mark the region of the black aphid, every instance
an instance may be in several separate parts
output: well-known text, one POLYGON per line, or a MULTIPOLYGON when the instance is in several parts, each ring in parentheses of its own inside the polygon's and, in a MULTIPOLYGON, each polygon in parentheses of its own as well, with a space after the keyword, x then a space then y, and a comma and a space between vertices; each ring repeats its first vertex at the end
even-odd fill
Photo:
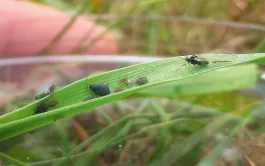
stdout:
POLYGON ((120 92, 124 90, 122 87, 119 87, 115 89, 114 90, 115 93, 120 92))
POLYGON ((35 110, 35 114, 38 114, 43 113, 48 111, 49 107, 49 105, 43 102, 41 103, 37 106, 35 110))
POLYGON ((132 85, 133 80, 130 78, 126 77, 122 79, 121 78, 120 83, 125 85, 126 86, 130 85, 131 83, 132 85))
POLYGON ((55 100, 49 103, 49 107, 53 107, 57 105, 59 102, 58 100, 55 100))
POLYGON ((136 82, 138 85, 143 85, 147 83, 148 83, 148 81, 147 77, 141 77, 137 79, 136 82))
POLYGON ((209 64, 209 61, 204 58, 200 57, 196 55, 193 55, 189 57, 187 55, 185 58, 185 62, 186 60, 189 64, 201 66, 205 66, 209 64))
POLYGON ((109 85, 103 84, 89 84, 89 89, 95 94, 99 96, 105 96, 109 94, 110 94, 110 90, 108 86, 109 85))
POLYGON ((95 98, 91 96, 87 98, 82 101, 86 101, 94 99, 95 98))
POLYGON ((48 88, 50 89, 48 89, 50 94, 54 93, 55 89, 56 89, 56 85, 54 84, 53 84, 48 88))
POLYGON ((38 100, 50 94, 48 93, 50 92, 43 92, 43 93, 38 95, 38 96, 35 97, 36 100, 38 100))

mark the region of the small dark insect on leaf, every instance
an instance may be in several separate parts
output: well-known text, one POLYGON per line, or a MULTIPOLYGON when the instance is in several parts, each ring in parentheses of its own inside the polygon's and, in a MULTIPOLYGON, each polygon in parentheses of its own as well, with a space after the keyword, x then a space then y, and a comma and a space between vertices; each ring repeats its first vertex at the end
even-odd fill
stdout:
POLYGON ((87 98, 82 101, 86 101, 94 99, 95 98, 91 96, 87 98))
POLYGON ((110 94, 110 90, 108 86, 109 85, 103 84, 91 84, 90 83, 89 88, 95 95, 101 96, 105 96, 110 94))
POLYGON ((190 64, 195 65, 196 65, 196 60, 195 59, 199 57, 195 55, 191 55, 193 56, 188 57, 190 56, 185 56, 184 60, 190 64))
POLYGON ((130 78, 126 77, 122 79, 121 78, 120 83, 125 85, 126 86, 130 85, 131 83, 132 85, 133 80, 130 78))
POLYGON ((45 97, 45 96, 49 95, 49 92, 43 92, 43 93, 38 95, 38 96, 35 97, 36 100, 38 100, 45 97))
POLYGON ((53 107, 57 105, 59 102, 58 100, 55 100, 49 103, 49 107, 53 107))
POLYGON ((143 85, 147 83, 148 83, 148 81, 147 77, 141 77, 137 79, 136 82, 138 85, 143 85))
POLYGON ((122 87, 119 87, 114 90, 115 93, 120 92, 124 90, 122 87))
POLYGON ((186 60, 189 64, 201 66, 205 66, 209 64, 209 61, 204 58, 200 57, 197 55, 193 55, 189 57, 187 55, 185 58, 185 62, 186 60))
POLYGON ((49 105, 43 102, 41 103, 37 106, 35 110, 35 114, 38 114, 43 113, 48 111, 49 107, 49 105))
POLYGON ((54 93, 55 89, 56 89, 56 85, 54 84, 52 84, 49 88, 49 92, 50 94, 54 93))
MULTIPOLYGON (((204 58, 200 57, 197 55, 193 55, 191 56, 185 56, 184 60, 189 64, 196 66, 197 64, 197 66, 201 66, 203 67, 208 65, 209 63, 209 61, 204 58)), ((177 69, 178 71, 183 65, 177 69)))

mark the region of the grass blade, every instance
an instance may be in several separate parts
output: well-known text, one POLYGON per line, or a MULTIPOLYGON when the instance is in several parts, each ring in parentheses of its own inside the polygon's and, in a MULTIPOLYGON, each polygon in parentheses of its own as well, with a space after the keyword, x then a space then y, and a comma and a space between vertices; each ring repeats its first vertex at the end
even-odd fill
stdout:
POLYGON ((0 153, 0 158, 3 158, 1 159, 6 160, 16 165, 17 166, 28 166, 28 165, 16 159, 1 152, 0 153))
POLYGON ((198 164, 198 166, 210 166, 214 165, 215 162, 218 157, 219 157, 226 146, 227 143, 232 139, 234 134, 240 129, 241 129, 244 124, 245 124, 244 121, 239 122, 235 127, 234 127, 225 140, 224 140, 215 147, 210 154, 209 154, 201 160, 198 164))
POLYGON ((0 141, 10 138, 15 136, 47 125, 53 123, 57 120, 72 116, 85 111, 90 110, 104 104, 119 100, 120 99, 147 88, 180 80, 186 78, 194 76, 221 68, 256 60, 265 56, 263 52, 262 54, 242 54, 237 56, 229 54, 212 54, 207 56, 209 60, 223 59, 224 57, 231 62, 227 63, 214 64, 204 67, 196 66, 183 66, 184 60, 178 57, 147 63, 140 64, 120 69, 83 79, 73 83, 59 90, 53 94, 15 111, 1 116, 0 119, 0 141), (120 80, 128 76, 135 80, 140 77, 146 76, 149 80, 148 84, 141 86, 134 85, 129 87, 125 87, 125 90, 119 93, 112 93, 110 95, 83 102, 84 99, 92 95, 88 88, 88 83, 108 83, 111 91, 112 92, 115 88, 120 86, 120 80), (34 110, 40 102, 50 102, 56 99, 60 103, 54 108, 45 113, 35 115, 34 110), (183 65, 181 69, 178 68, 183 65))
POLYGON ((245 88, 256 84, 257 78, 258 73, 257 66, 253 64, 248 64, 250 65, 245 65, 235 66, 216 71, 203 74, 182 80, 149 88, 136 94, 143 95, 162 97, 174 97, 179 96, 196 95, 217 92, 229 91, 234 90, 245 88))
POLYGON ((193 134, 183 142, 179 143, 177 143, 171 147, 173 151, 169 152, 166 154, 165 155, 161 161, 158 161, 152 164, 152 166, 167 165, 171 165, 173 164, 184 155, 194 148, 202 139, 209 136, 218 131, 218 129, 222 128, 226 123, 235 119, 230 116, 226 115, 222 116, 213 122, 208 124, 204 129, 193 134))

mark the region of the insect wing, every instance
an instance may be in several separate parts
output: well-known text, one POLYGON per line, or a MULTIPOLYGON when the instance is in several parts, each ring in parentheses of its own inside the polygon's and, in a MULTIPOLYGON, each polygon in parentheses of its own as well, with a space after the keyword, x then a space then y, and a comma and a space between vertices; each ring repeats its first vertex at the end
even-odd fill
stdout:
POLYGON ((233 53, 233 52, 226 49, 220 48, 222 49, 215 49, 211 51, 201 54, 201 57, 207 56, 207 54, 222 54, 223 56, 223 57, 219 59, 211 60, 210 62, 215 64, 218 63, 226 63, 231 62, 233 61, 227 59, 231 59, 230 56, 233 55, 234 55, 234 58, 236 58, 235 53, 233 53), (229 58, 224 56, 227 54, 229 54, 229 58))

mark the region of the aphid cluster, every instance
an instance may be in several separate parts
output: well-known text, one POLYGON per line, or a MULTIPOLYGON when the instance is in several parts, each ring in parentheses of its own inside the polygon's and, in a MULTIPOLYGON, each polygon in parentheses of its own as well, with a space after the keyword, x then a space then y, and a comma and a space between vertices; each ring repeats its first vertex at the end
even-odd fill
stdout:
MULTIPOLYGON (((97 83, 95 84, 88 84, 88 88, 93 94, 93 96, 88 97, 83 100, 84 101, 92 100, 93 99, 97 97, 108 96, 111 92, 108 84, 102 83, 97 83)), ((126 77, 120 80, 120 86, 115 88, 112 92, 117 93, 124 91, 125 87, 131 86, 132 85, 136 85, 141 86, 147 84, 149 81, 147 77, 146 76, 142 76, 142 77, 135 79, 135 82, 132 78, 126 77)), ((185 56, 184 60, 189 64, 196 66, 206 66, 210 63, 207 59, 200 57, 197 55, 193 55, 189 56, 185 56)), ((52 107, 56 106, 58 104, 58 100, 55 100, 47 104, 43 102, 39 104, 35 110, 35 114, 42 113, 48 111, 49 108, 52 107)), ((56 85, 52 84, 49 88, 47 92, 44 92, 35 97, 36 100, 40 99, 55 92, 56 86, 56 85)), ((231 61, 223 60, 215 60, 217 61, 212 61, 212 63, 229 62, 231 61)))
MULTIPOLYGON (((51 103, 42 102, 36 107, 34 111, 36 115, 37 114, 43 113, 48 111, 48 109, 55 106, 59 103, 58 100, 54 100, 54 101, 49 102, 51 103)), ((47 92, 44 92, 35 97, 36 100, 38 100, 47 96, 55 92, 56 86, 55 84, 52 84, 49 88, 47 92)))
MULTIPOLYGON (((111 93, 110 89, 108 84, 99 83, 97 84, 89 84, 88 87, 90 91, 95 95, 93 96, 91 96, 84 99, 83 101, 86 101, 91 100, 97 97, 100 97, 108 95, 111 93)), ((48 109, 54 107, 59 103, 58 100, 54 100, 50 102, 49 103, 43 102, 42 102, 34 109, 35 114, 38 114, 43 113, 48 111, 48 109)), ((120 82, 121 86, 116 88, 115 88, 113 92, 116 93, 123 91, 125 86, 129 86, 133 84, 133 80, 130 78, 126 77, 120 80, 120 82)), ((54 84, 50 86, 47 92, 44 92, 35 97, 36 100, 38 100, 42 98, 55 92, 56 86, 55 84, 54 84)), ((136 78, 135 82, 137 85, 141 85, 140 86, 148 83, 148 81, 147 77, 141 77, 137 79, 136 78)))
MULTIPOLYGON (((89 84, 88 87, 90 91, 94 94, 94 97, 89 97, 83 100, 85 101, 93 99, 98 96, 100 97, 103 96, 109 95, 111 92, 109 87, 108 84, 104 84, 100 83, 101 84, 89 84)), ((124 91, 124 87, 129 86, 133 84, 133 79, 126 77, 120 80, 120 86, 114 89, 113 92, 116 93, 123 91, 124 91)), ((148 83, 148 81, 147 77, 141 77, 137 79, 136 79, 135 83, 140 86, 148 83)))

